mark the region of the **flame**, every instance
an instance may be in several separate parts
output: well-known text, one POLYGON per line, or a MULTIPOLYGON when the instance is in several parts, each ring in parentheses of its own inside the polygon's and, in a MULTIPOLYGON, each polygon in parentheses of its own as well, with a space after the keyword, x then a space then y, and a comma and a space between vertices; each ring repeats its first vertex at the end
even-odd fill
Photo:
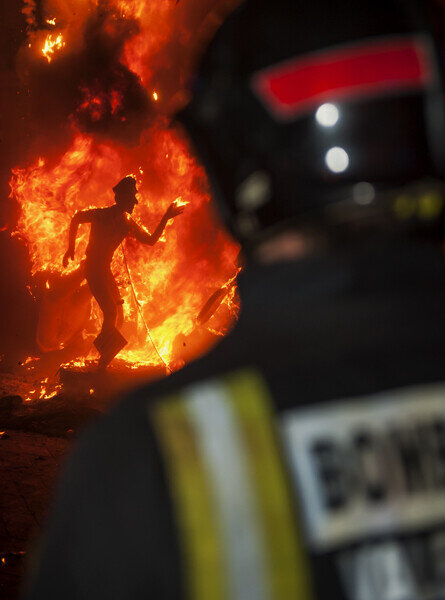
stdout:
POLYGON ((54 38, 52 34, 48 34, 45 40, 44 46, 42 49, 42 53, 45 57, 49 63, 50 63, 56 50, 62 49, 66 44, 61 33, 60 33, 54 38))
MULTIPOLYGON (((173 348, 178 335, 190 335, 196 328, 196 318, 208 298, 235 273, 238 247, 219 227, 209 206, 210 198, 203 169, 194 160, 186 143, 175 130, 156 126, 133 154, 138 161, 145 155, 145 164, 132 170, 139 174, 139 203, 133 217, 152 231, 172 201, 187 208, 184 213, 168 223, 163 236, 154 247, 144 246, 130 239, 115 253, 112 268, 117 278, 123 299, 126 328, 123 333, 130 343, 119 356, 134 364, 157 364, 164 360, 172 369, 180 359, 173 348)), ((126 173, 126 150, 110 144, 99 144, 91 137, 78 134, 70 147, 54 165, 41 156, 31 167, 14 169, 10 188, 23 209, 16 231, 27 238, 32 257, 32 274, 61 270, 61 259, 67 243, 70 219, 76 211, 93 206, 102 207, 113 204, 112 186, 126 173)), ((206 330, 218 335, 225 333, 235 319, 238 309, 235 294, 228 294, 221 309, 217 310, 206 330)), ((80 227, 77 243, 76 256, 78 260, 84 255, 89 235, 88 225, 80 227)), ((93 317, 95 331, 100 327, 100 311, 96 305, 93 317)), ((44 286, 51 290, 51 280, 46 277, 44 286)), ((209 342, 205 340, 200 350, 204 351, 209 342)))
MULTIPOLYGON (((221 23, 221 17, 240 0, 197 0, 195 7, 168 0, 76 0, 74 13, 62 0, 53 0, 45 25, 63 24, 59 34, 36 31, 35 1, 26 0, 26 15, 32 30, 28 36, 39 47, 44 40, 42 51, 48 62, 71 40, 65 54, 78 52, 89 23, 96 12, 104 15, 103 30, 108 37, 128 31, 120 49, 120 67, 109 72, 114 76, 79 82, 75 107, 70 115, 71 141, 57 154, 43 152, 39 158, 13 169, 10 185, 12 195, 22 208, 16 232, 27 240, 32 261, 33 293, 38 300, 57 293, 57 282, 75 272, 85 253, 89 232, 87 224, 79 227, 75 262, 64 272, 61 263, 67 245, 70 220, 76 211, 92 207, 105 207, 114 203, 112 188, 123 176, 134 173, 138 183, 138 203, 133 217, 150 231, 154 230, 171 202, 186 209, 183 213, 168 223, 163 235, 154 247, 146 247, 129 238, 115 254, 112 266, 124 303, 124 324, 122 332, 129 343, 119 356, 134 368, 140 365, 166 365, 169 370, 178 368, 191 358, 202 353, 230 329, 239 311, 235 279, 238 272, 238 246, 221 227, 212 210, 205 172, 196 160, 182 132, 168 125, 167 117, 185 98, 184 86, 203 40, 221 23), (140 133, 140 141, 130 148, 107 137, 107 129, 98 127, 104 123, 124 123, 132 117, 132 106, 126 102, 127 91, 120 68, 130 70, 138 85, 142 85, 152 111, 159 110, 140 133), (219 300, 206 315, 205 322, 197 317, 215 293, 219 300), (81 130, 81 123, 90 125, 81 130)), ((83 365, 101 324, 101 311, 93 300, 90 319, 82 337, 88 341, 70 365, 83 365)), ((29 392, 27 399, 49 399, 58 392, 46 382, 29 392)))
POLYGON ((55 397, 63 387, 62 384, 57 383, 53 381, 49 382, 47 378, 40 382, 34 382, 35 387, 33 389, 29 389, 24 396, 24 402, 42 401, 49 400, 55 397))

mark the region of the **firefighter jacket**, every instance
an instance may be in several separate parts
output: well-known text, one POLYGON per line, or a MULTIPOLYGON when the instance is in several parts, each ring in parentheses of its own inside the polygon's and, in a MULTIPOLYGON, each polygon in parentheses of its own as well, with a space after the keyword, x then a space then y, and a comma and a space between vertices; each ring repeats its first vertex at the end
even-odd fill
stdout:
POLYGON ((28 579, 27 600, 50 599, 267 600, 421 600, 445 598, 445 266, 441 250, 435 245, 398 243, 247 270, 240 278, 241 314, 235 329, 209 355, 153 386, 140 389, 84 434, 65 468, 55 506, 40 551, 38 565, 28 579))

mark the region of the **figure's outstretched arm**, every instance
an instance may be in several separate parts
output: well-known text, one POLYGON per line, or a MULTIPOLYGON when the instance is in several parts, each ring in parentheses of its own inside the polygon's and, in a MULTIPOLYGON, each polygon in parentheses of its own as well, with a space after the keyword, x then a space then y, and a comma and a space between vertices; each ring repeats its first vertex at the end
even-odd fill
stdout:
POLYGON ((73 260, 74 258, 76 237, 79 224, 84 223, 91 222, 93 210, 78 211, 73 217, 70 224, 69 233, 69 240, 68 249, 65 254, 63 258, 63 265, 65 268, 68 264, 69 259, 73 260))
POLYGON ((155 231, 151 234, 143 228, 134 223, 132 234, 138 241, 147 245, 154 245, 161 236, 168 221, 173 218, 179 215, 183 212, 184 208, 183 206, 178 206, 174 201, 169 207, 164 215, 161 219, 155 231))

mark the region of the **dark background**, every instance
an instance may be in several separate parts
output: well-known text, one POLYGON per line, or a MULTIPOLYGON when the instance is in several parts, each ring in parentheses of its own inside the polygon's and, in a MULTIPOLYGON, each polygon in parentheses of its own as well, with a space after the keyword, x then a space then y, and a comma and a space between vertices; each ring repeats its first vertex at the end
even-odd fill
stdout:
POLYGON ((25 88, 20 83, 16 68, 16 57, 20 46, 24 44, 26 39, 26 20, 21 11, 23 2, 16 0, 3 0, 1 4, 0 24, 2 22, 0 67, 0 214, 0 355, 8 354, 8 362, 19 362, 33 346, 33 329, 34 325, 33 302, 28 290, 30 266, 26 244, 19 237, 10 237, 19 214, 19 206, 9 196, 9 182, 11 168, 18 165, 27 154, 31 138, 29 97, 25 88))

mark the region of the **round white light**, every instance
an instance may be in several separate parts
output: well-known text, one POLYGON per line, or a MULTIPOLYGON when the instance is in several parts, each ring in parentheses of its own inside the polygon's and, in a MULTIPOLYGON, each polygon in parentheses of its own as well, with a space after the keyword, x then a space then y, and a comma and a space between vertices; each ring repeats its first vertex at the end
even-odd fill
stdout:
POLYGON ((334 147, 329 149, 325 157, 325 162, 327 166, 331 171, 335 173, 339 173, 343 172, 348 168, 349 162, 349 157, 347 153, 343 148, 339 147, 334 147))
POLYGON ((329 103, 325 103, 318 108, 316 112, 315 117, 318 123, 322 126, 327 127, 331 127, 335 125, 339 119, 339 111, 337 107, 333 104, 329 103))

